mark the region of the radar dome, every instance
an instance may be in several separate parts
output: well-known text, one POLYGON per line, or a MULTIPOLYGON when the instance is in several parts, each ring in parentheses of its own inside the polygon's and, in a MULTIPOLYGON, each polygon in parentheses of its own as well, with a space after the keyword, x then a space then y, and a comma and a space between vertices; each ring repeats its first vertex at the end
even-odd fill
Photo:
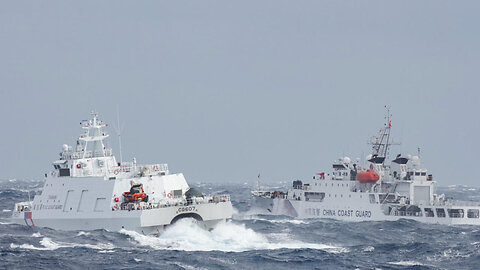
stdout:
POLYGON ((351 163, 351 159, 349 157, 345 157, 344 156, 343 161, 345 164, 350 164, 351 163))
POLYGON ((69 148, 67 144, 63 144, 62 147, 63 151, 68 151, 68 147, 69 148))
POLYGON ((420 158, 417 156, 413 156, 411 159, 414 166, 419 166, 420 164, 420 158))

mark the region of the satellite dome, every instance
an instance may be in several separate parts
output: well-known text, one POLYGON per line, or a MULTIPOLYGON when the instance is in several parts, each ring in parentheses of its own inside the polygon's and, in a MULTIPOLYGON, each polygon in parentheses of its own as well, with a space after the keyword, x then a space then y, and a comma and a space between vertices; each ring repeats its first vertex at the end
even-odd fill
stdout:
POLYGON ((413 156, 411 159, 414 166, 416 166, 420 165, 420 158, 417 156, 413 156))

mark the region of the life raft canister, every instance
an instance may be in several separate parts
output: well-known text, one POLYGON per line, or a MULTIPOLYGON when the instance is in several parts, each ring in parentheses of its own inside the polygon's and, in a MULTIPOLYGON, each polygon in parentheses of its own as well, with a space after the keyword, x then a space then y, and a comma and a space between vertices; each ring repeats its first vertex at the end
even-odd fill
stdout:
POLYGON ((379 180, 379 175, 373 170, 366 170, 368 171, 360 172, 357 174, 357 178, 360 183, 373 183, 379 180))

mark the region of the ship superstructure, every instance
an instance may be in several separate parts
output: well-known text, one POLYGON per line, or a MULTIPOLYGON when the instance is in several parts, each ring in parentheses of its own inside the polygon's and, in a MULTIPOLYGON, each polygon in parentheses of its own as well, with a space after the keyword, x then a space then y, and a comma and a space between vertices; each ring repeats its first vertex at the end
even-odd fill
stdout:
POLYGON ((312 183, 306 184, 299 180, 293 182, 293 186, 287 192, 275 191, 261 193, 252 191, 260 207, 264 207, 273 214, 280 215, 287 215, 300 218, 328 218, 352 221, 366 221, 397 220, 401 218, 412 219, 422 222, 445 224, 463 224, 480 225, 480 202, 455 201, 435 193, 435 182, 432 175, 422 165, 419 155, 411 156, 397 155, 391 162, 387 163, 389 147, 393 144, 390 139, 390 132, 392 127, 390 111, 387 106, 386 120, 378 136, 374 136, 369 142, 372 146, 372 154, 368 155, 366 164, 362 166, 357 158, 355 162, 347 157, 338 158, 332 165, 331 173, 319 173, 314 176, 312 183))
POLYGON ((65 230, 85 230, 104 229, 115 231, 122 229, 133 230, 146 234, 160 233, 167 226, 182 218, 194 218, 207 229, 213 228, 217 223, 232 216, 232 207, 229 195, 205 195, 190 187, 182 173, 170 174, 167 164, 158 164, 138 165, 135 158, 130 162, 117 163, 111 149, 106 146, 105 140, 109 135, 103 130, 107 125, 98 119, 98 115, 92 111, 92 120, 83 120, 80 124, 84 131, 77 140, 74 147, 64 145, 59 159, 53 162, 54 169, 45 175, 45 183, 41 194, 35 196, 33 201, 17 203, 13 212, 12 219, 15 223, 65 230))

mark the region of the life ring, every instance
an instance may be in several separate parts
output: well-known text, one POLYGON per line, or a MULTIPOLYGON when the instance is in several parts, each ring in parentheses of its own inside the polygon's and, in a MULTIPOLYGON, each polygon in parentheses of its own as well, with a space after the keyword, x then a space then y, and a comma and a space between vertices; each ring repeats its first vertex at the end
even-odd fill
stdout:
POLYGON ((115 171, 114 169, 114 173, 116 176, 119 172, 119 170, 117 168, 115 171))
POLYGON ((168 193, 167 196, 168 198, 172 198, 173 197, 172 193, 168 193))
POLYGON ((119 202, 119 198, 117 197, 115 197, 114 200, 114 202, 119 202))
POLYGON ((77 164, 76 166, 79 170, 81 168, 81 164, 77 164))
POLYGON ((158 171, 159 168, 158 165, 154 165, 156 166, 153 166, 153 169, 156 171, 158 171))

